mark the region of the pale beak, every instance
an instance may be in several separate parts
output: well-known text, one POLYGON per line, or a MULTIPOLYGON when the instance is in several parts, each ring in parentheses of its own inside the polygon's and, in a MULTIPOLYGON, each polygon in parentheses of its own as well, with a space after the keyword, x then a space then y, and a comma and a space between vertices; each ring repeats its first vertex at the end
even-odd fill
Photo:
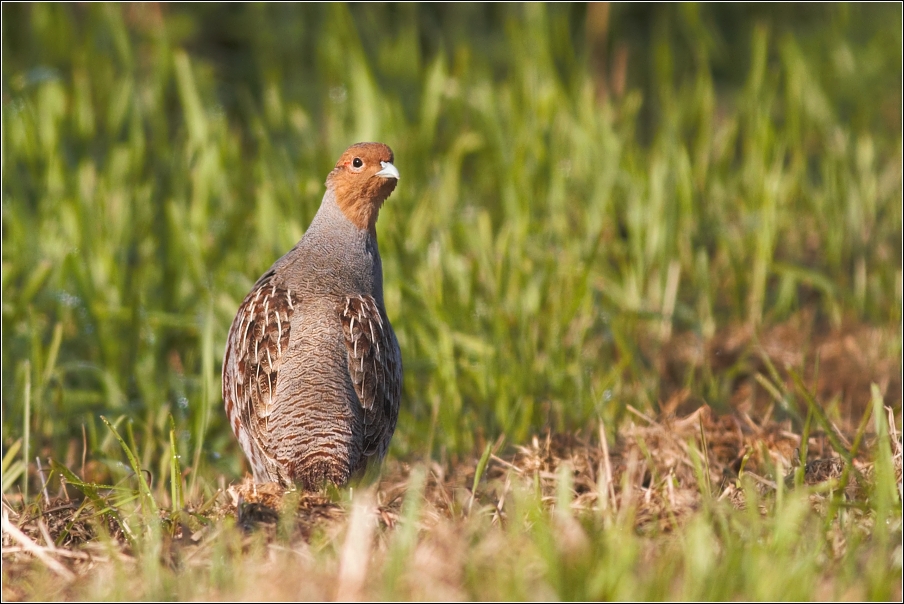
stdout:
POLYGON ((398 170, 391 162, 380 161, 382 169, 374 175, 386 178, 393 178, 397 180, 401 177, 398 170))

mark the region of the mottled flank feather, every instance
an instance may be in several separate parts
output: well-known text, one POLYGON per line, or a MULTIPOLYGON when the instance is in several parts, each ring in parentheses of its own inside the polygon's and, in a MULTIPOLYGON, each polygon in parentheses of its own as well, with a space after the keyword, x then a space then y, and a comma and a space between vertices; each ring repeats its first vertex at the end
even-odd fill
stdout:
POLYGON ((274 459, 267 454, 264 435, 268 432, 268 419, 274 408, 280 366, 284 352, 288 350, 292 319, 295 309, 295 297, 291 291, 274 284, 274 271, 271 270, 259 279, 240 307, 230 329, 224 361, 223 383, 226 411, 236 435, 252 466, 255 476, 265 476, 274 465, 274 459))
POLYGON ((370 296, 349 296, 340 313, 348 356, 349 370, 359 399, 364 409, 365 432, 364 453, 369 456, 376 454, 383 458, 391 435, 389 418, 397 417, 401 390, 401 365, 394 352, 398 347, 394 333, 382 315, 376 301, 370 296))

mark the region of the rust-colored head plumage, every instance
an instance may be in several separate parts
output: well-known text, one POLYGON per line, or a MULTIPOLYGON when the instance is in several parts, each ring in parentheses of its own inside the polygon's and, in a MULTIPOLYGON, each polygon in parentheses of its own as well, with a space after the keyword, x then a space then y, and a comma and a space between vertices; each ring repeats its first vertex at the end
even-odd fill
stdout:
POLYGON ((385 144, 368 142, 354 144, 344 152, 327 178, 326 187, 334 193, 336 203, 348 219, 360 229, 374 231, 375 225, 380 208, 396 186, 399 176, 399 172, 392 163, 394 158, 392 150, 385 144))

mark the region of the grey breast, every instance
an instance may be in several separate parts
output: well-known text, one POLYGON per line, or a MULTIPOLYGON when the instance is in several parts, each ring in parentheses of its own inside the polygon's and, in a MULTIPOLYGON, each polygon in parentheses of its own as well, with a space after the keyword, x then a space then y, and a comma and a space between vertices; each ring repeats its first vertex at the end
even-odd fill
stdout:
POLYGON ((365 455, 368 418, 359 396, 349 368, 349 353, 340 315, 350 296, 369 296, 375 300, 382 312, 383 299, 381 265, 376 243, 370 235, 354 227, 327 194, 309 229, 296 247, 273 265, 286 288, 298 292, 299 305, 292 317, 288 349, 284 354, 275 398, 278 402, 269 419, 268 446, 287 478, 314 487, 325 479, 342 485, 363 464, 365 455))

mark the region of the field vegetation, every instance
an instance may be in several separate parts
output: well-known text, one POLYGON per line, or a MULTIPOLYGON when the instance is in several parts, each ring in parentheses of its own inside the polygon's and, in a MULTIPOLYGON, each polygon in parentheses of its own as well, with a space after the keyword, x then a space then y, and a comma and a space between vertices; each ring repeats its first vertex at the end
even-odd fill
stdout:
POLYGON ((475 599, 902 600, 902 14, 900 5, 328 5, 4 4, 2 8, 2 587, 4 599, 475 599), (349 488, 306 494, 253 485, 222 408, 220 370, 226 333, 239 304, 258 276, 299 239, 320 203, 325 175, 349 143, 379 140, 393 147, 402 179, 377 222, 388 308, 406 367, 402 411, 383 471, 349 488))

